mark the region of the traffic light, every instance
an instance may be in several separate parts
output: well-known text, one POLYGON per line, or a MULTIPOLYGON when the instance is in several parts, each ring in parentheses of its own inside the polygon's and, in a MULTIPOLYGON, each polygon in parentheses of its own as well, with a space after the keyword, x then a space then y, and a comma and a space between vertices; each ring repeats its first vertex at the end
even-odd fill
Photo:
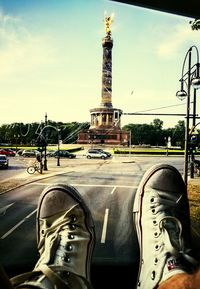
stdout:
POLYGON ((199 137, 195 134, 191 136, 191 143, 193 144, 197 144, 198 138, 199 137))
POLYGON ((196 149, 198 145, 198 135, 197 134, 193 134, 192 136, 191 134, 190 143, 190 152, 191 154, 195 154, 196 153, 196 149))

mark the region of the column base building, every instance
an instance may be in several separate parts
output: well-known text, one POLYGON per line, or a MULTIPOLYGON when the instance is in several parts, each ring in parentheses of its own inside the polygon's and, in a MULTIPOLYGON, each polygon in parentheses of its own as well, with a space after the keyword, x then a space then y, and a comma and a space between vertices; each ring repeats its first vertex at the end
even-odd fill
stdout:
POLYGON ((78 143, 83 144, 89 144, 87 143, 95 144, 99 144, 122 145, 127 145, 129 141, 129 133, 126 131, 122 131, 120 127, 120 118, 122 114, 122 110, 113 108, 109 108, 99 107, 100 108, 95 108, 90 110, 91 118, 91 124, 89 129, 84 131, 80 132, 78 136, 78 143))

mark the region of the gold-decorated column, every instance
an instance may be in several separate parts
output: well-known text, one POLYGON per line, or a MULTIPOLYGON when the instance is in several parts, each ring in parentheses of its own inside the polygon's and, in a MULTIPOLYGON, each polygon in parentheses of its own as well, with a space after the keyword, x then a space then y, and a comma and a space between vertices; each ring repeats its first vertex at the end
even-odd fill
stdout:
POLYGON ((112 107, 112 53, 113 41, 111 37, 111 32, 110 28, 111 24, 113 21, 113 17, 111 16, 106 16, 104 20, 105 26, 106 36, 102 39, 103 55, 102 75, 102 86, 101 103, 101 107, 112 107))

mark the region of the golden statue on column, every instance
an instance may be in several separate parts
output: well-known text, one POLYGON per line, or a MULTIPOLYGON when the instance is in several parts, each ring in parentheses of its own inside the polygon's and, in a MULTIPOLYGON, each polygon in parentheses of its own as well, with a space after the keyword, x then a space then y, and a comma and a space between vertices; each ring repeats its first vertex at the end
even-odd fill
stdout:
POLYGON ((113 21, 114 15, 115 14, 111 14, 111 16, 105 16, 104 22, 105 24, 105 28, 106 34, 110 36, 111 35, 111 31, 110 27, 113 21))

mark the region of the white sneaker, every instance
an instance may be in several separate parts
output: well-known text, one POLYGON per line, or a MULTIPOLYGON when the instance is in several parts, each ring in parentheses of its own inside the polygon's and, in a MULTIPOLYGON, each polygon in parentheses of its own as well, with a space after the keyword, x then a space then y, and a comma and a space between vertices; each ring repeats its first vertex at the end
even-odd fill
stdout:
POLYGON ((94 223, 89 209, 76 189, 70 186, 60 184, 46 187, 39 198, 37 216, 37 240, 40 257, 33 271, 15 277, 11 279, 12 284, 17 288, 34 287, 44 289, 87 289, 92 288, 90 280, 90 268, 95 239, 94 223))
POLYGON ((191 248, 190 222, 189 207, 186 188, 182 177, 175 167, 164 164, 160 164, 152 167, 146 172, 141 181, 136 194, 133 208, 134 218, 140 250, 140 263, 137 286, 138 289, 155 289, 163 281, 176 274, 185 272, 193 269, 197 262, 190 256, 191 248))

